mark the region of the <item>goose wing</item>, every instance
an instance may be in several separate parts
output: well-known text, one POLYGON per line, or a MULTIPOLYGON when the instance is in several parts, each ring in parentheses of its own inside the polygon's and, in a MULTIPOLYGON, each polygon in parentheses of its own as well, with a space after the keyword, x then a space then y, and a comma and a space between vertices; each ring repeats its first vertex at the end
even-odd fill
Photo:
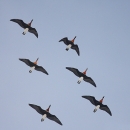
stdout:
POLYGON ((35 68, 35 70, 40 71, 48 75, 48 72, 41 66, 36 65, 35 68))
POLYGON ((38 33, 36 29, 31 27, 29 29, 30 34, 31 33, 33 33, 38 39, 38 33))
POLYGON ((44 115, 45 114, 45 110, 44 110, 39 106, 33 104, 29 104, 29 106, 36 110, 39 114, 44 115))
POLYGON ((77 76, 80 77, 81 73, 78 69, 69 67, 66 67, 66 69, 70 70, 72 72, 77 76))
POLYGON ((12 19, 9 21, 15 22, 21 26, 22 28, 26 28, 27 26, 27 24, 22 21, 24 20, 18 19, 12 19))
POLYGON ((78 45, 74 45, 70 48, 73 49, 78 53, 76 54, 80 55, 80 54, 78 45))
POLYGON ((103 103, 100 107, 100 109, 106 111, 111 117, 112 115, 112 114, 108 106, 107 105, 103 105, 103 103))
POLYGON ((56 122, 61 125, 62 125, 61 121, 54 115, 53 115, 49 113, 47 114, 47 118, 56 122))
POLYGON ((59 42, 63 41, 66 45, 69 45, 68 38, 66 37, 64 38, 62 38, 59 42))
POLYGON ((98 103, 98 101, 94 98, 96 97, 90 96, 81 96, 84 98, 89 100, 92 104, 96 106, 98 103))
POLYGON ((96 87, 96 85, 92 78, 85 75, 83 80, 90 83, 91 84, 95 87, 96 87))
POLYGON ((19 60, 23 62, 29 66, 31 67, 35 65, 36 64, 32 63, 29 59, 20 59, 19 57, 19 60))

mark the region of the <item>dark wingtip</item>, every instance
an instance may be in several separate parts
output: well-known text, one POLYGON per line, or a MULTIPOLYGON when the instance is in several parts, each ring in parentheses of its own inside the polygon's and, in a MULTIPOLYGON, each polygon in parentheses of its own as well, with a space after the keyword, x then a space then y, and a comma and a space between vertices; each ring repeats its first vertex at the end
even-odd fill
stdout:
POLYGON ((46 73, 48 75, 49 75, 47 71, 46 73))
POLYGON ((30 106, 33 104, 28 104, 30 106))

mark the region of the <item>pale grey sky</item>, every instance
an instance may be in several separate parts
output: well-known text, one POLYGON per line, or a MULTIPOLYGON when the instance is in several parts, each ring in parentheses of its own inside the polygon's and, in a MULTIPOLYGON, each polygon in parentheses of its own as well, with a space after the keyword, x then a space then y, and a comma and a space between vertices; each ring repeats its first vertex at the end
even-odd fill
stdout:
POLYGON ((91 130, 130 130, 130 116, 129 112, 130 108, 129 98, 130 90, 130 80, 129 76, 130 72, 130 15, 130 0, 103 0, 105 1, 97 0, 90 1, 86 0, 81 0, 55 1, 51 0, 37 1, 26 0, 20 1, 16 0, 10 1, 0 0, 0 14, 1 18, 0 31, 0 59, 1 63, 0 68, 0 85, 1 89, 0 94, 0 99, 1 103, 0 112, 0 130, 39 130, 43 129, 50 130, 65 130, 69 129, 82 130, 86 129, 91 130), (38 105, 45 109, 51 104, 50 112, 58 117, 64 126, 62 126, 48 119, 41 123, 41 116, 33 109, 28 104, 30 103, 38 105), (113 116, 109 116, 106 112, 99 110, 95 113, 93 113, 94 106, 89 101, 82 98, 83 95, 89 95, 94 96, 98 100, 105 96, 103 103, 109 107, 113 116), (73 67, 83 71, 88 67, 87 76, 89 76, 95 81, 97 88, 86 82, 81 82, 81 84, 77 84, 78 77, 64 68, 67 67, 73 67), (37 71, 33 71, 31 74, 28 72, 30 68, 22 62, 17 59, 22 58, 26 58, 34 61, 39 57, 38 65, 43 66, 49 74, 49 76, 37 71), (22 19, 25 23, 29 23, 33 18, 32 27, 37 29, 39 37, 37 39, 33 34, 29 33, 22 35, 23 29, 17 24, 10 21, 10 19, 22 19), (80 56, 73 50, 66 51, 64 43, 57 42, 62 38, 67 36, 71 41, 76 35, 75 44, 78 44, 80 51, 80 56))

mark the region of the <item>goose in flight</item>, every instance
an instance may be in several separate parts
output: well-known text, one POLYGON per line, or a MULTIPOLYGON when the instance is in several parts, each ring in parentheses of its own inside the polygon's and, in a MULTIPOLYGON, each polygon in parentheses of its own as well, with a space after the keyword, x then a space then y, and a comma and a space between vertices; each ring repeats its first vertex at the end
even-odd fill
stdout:
POLYGON ((61 121, 54 115, 53 116, 50 112, 49 114, 49 110, 51 106, 50 104, 49 107, 45 110, 44 110, 39 106, 33 104, 29 104, 29 106, 36 110, 38 113, 42 115, 41 122, 45 120, 45 118, 47 118, 53 121, 54 121, 59 124, 62 125, 61 121))
POLYGON ((38 59, 34 62, 32 62, 28 59, 23 59, 19 58, 19 60, 23 62, 32 68, 29 70, 30 74, 32 71, 32 70, 36 69, 34 70, 40 71, 48 75, 48 73, 42 66, 38 66, 37 63, 39 58, 36 58, 38 59))
POLYGON ((79 77, 79 79, 77 83, 80 84, 82 80, 83 80, 91 84, 95 87, 96 87, 96 85, 92 78, 87 76, 86 77, 86 72, 88 68, 83 72, 80 72, 78 69, 70 67, 66 67, 66 69, 67 69, 75 74, 75 75, 79 77))
POLYGON ((104 97, 103 95, 103 98, 99 101, 98 101, 94 98, 96 97, 90 96, 81 96, 86 99, 87 99, 95 106, 96 106, 93 112, 95 112, 99 109, 106 111, 111 117, 112 115, 112 114, 108 106, 103 104, 102 104, 104 97))
POLYGON ((36 29, 31 27, 31 22, 32 24, 33 18, 30 23, 27 24, 22 21, 24 20, 18 19, 11 19, 10 21, 14 22, 18 24, 23 28, 24 28, 24 30, 22 34, 24 35, 28 32, 33 33, 38 39, 38 34, 36 30, 36 29))
POLYGON ((66 37, 60 40, 59 42, 63 41, 67 46, 66 50, 67 52, 70 48, 75 50, 79 56, 80 54, 78 45, 74 44, 74 39, 75 41, 76 35, 73 40, 68 40, 68 38, 66 37))

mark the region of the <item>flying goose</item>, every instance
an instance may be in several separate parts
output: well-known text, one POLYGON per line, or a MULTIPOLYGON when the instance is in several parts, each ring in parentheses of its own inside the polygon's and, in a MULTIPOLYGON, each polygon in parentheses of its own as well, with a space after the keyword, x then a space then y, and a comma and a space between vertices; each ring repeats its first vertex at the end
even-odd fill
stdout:
POLYGON ((41 122, 45 120, 45 118, 47 118, 56 122, 61 125, 62 125, 61 121, 54 115, 53 116, 50 112, 49 114, 49 110, 51 106, 50 104, 49 107, 45 110, 44 110, 39 106, 33 104, 29 104, 29 106, 30 106, 34 109, 40 114, 42 115, 41 122))
POLYGON ((76 35, 73 40, 68 40, 68 38, 66 37, 60 40, 59 42, 63 41, 67 46, 66 50, 67 52, 70 48, 75 50, 79 56, 80 54, 78 45, 74 44, 74 39, 75 41, 76 35))
POLYGON ((90 96, 81 96, 84 98, 89 100, 92 104, 96 106, 93 112, 95 112, 99 109, 106 111, 111 117, 112 115, 112 114, 110 110, 107 105, 103 105, 102 103, 104 98, 104 95, 103 98, 99 101, 98 101, 94 98, 96 97, 90 96))
POLYGON ((24 32, 22 34, 24 35, 28 32, 33 33, 38 39, 38 34, 36 30, 36 29, 31 27, 31 22, 32 24, 33 18, 30 23, 27 24, 22 21, 24 20, 18 19, 12 19, 9 21, 15 22, 21 26, 23 29, 24 27, 24 32))
POLYGON ((82 80, 83 80, 91 84, 95 87, 96 87, 96 85, 92 78, 87 76, 86 77, 86 72, 88 68, 83 72, 80 72, 78 69, 70 67, 66 67, 66 69, 70 70, 72 72, 77 76, 79 77, 79 79, 77 83, 80 84, 82 80))
POLYGON ((48 73, 42 66, 38 66, 37 63, 39 58, 36 58, 38 59, 34 62, 32 62, 28 59, 20 59, 19 57, 19 60, 23 62, 32 68, 28 71, 31 73, 32 71, 32 70, 36 69, 34 70, 40 71, 48 75, 48 73))

